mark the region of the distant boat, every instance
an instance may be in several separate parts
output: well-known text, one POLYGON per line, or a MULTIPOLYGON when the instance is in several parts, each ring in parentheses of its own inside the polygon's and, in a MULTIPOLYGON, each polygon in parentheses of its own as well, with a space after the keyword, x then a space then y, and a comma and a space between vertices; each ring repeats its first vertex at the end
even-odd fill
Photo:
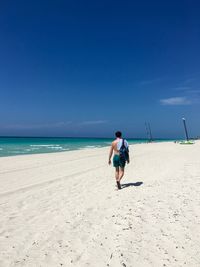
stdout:
POLYGON ((188 133, 186 125, 186 121, 185 118, 182 118, 185 132, 186 138, 186 140, 184 141, 179 142, 179 144, 189 145, 194 144, 194 141, 189 140, 188 133))
POLYGON ((195 143, 195 142, 190 140, 187 140, 179 142, 179 144, 190 145, 195 143))

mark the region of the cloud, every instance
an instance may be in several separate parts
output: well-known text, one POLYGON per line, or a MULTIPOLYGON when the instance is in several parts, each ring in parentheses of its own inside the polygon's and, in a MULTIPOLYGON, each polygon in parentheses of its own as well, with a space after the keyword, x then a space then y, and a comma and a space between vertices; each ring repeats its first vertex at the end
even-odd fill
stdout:
POLYGON ((104 120, 97 120, 95 121, 84 121, 79 124, 80 125, 93 125, 104 124, 108 122, 104 120))
POLYGON ((33 130, 50 129, 63 129, 68 127, 69 125, 70 127, 72 126, 76 128, 76 127, 83 126, 98 125, 105 124, 109 121, 103 120, 96 120, 92 121, 92 120, 90 121, 86 121, 74 123, 72 121, 62 122, 48 123, 30 124, 14 124, 4 125, 0 125, 0 127, 4 129, 17 130, 33 130))
POLYGON ((177 87, 172 89, 176 91, 181 91, 185 93, 183 94, 199 94, 200 93, 200 89, 194 89, 190 87, 186 87, 182 86, 184 87, 177 87))
POLYGON ((190 91, 191 87, 181 86, 179 87, 173 88, 173 90, 178 91, 190 91))
POLYGON ((70 123, 71 125, 71 121, 67 121, 69 122, 59 122, 51 123, 35 124, 16 124, 6 125, 2 128, 11 129, 17 129, 21 130, 21 129, 25 130, 34 129, 39 129, 56 128, 65 127, 69 125, 70 123))
POLYGON ((155 78, 157 79, 147 80, 141 81, 140 80, 139 85, 143 86, 144 85, 148 85, 156 83, 161 81, 163 79, 159 78, 155 78))
POLYGON ((184 81, 185 84, 189 84, 195 81, 197 79, 195 78, 189 78, 184 81))
POLYGON ((173 97, 171 98, 161 99, 160 102, 162 105, 172 105, 170 106, 175 105, 190 105, 192 103, 191 100, 190 100, 185 97, 173 97))
POLYGON ((193 90, 189 90, 188 93, 197 94, 199 94, 200 92, 200 90, 196 89, 191 89, 193 90))

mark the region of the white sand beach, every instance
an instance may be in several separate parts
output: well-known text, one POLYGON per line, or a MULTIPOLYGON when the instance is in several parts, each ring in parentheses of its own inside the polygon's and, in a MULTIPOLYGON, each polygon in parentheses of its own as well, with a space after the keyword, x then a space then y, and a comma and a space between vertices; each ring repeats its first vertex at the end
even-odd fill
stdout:
POLYGON ((98 148, 67 152, 9 157, 0 158, 0 266, 5 267, 9 266, 52 267, 60 266, 99 267, 109 266, 114 267, 179 266, 200 267, 200 141, 192 145, 182 145, 170 143, 164 143, 142 144, 131 146, 130 150, 131 162, 127 167, 122 184, 126 184, 122 190, 116 190, 114 176, 114 168, 107 165, 109 148, 98 148))

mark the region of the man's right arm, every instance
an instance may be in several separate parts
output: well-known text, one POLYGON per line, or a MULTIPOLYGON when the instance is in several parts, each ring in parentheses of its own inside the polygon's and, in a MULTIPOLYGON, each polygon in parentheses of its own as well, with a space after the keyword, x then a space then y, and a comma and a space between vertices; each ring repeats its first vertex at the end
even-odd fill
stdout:
POLYGON ((108 162, 109 166, 111 163, 111 159, 113 152, 113 143, 112 143, 109 154, 109 158, 108 162))

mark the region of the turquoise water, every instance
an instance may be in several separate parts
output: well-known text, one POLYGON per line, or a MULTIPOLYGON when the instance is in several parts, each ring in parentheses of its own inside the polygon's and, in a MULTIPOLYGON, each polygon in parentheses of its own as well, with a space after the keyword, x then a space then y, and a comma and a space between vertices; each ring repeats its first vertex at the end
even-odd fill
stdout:
MULTIPOLYGON (((10 156, 28 154, 47 153, 67 151, 88 148, 102 147, 109 146, 113 139, 103 138, 52 138, 43 137, 45 138, 32 137, 34 138, 28 137, 0 137, 0 157, 6 156, 10 156)), ((127 139, 129 144, 144 143, 148 141, 145 139, 127 139)), ((156 140, 159 141, 170 141, 168 140, 156 140)))

